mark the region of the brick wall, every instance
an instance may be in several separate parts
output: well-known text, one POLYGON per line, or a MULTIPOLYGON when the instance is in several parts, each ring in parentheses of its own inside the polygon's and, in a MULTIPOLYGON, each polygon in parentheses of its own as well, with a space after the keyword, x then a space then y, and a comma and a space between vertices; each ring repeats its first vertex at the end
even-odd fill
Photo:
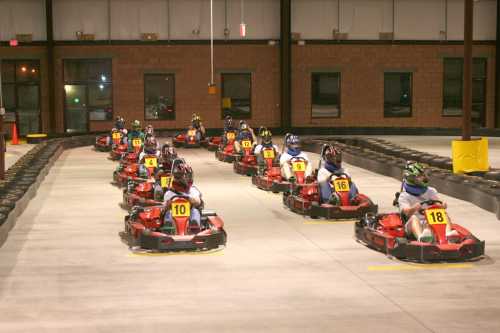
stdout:
MULTIPOLYGON (((113 106, 115 115, 122 115, 128 122, 133 119, 138 119, 144 122, 144 84, 143 80, 145 72, 175 72, 175 95, 176 119, 147 121, 158 128, 186 128, 193 112, 200 113, 207 128, 222 127, 223 121, 221 117, 220 76, 219 71, 228 70, 252 70, 252 118, 248 121, 253 125, 279 126, 279 48, 275 46, 261 45, 216 45, 214 51, 216 75, 214 79, 218 88, 218 95, 208 95, 208 84, 210 80, 210 49, 208 45, 147 46, 136 45, 134 46, 56 46, 56 92, 57 127, 59 132, 64 130, 63 103, 62 60, 66 58, 82 58, 111 57, 113 61, 113 106)), ((90 130, 107 130, 112 126, 112 122, 93 121, 90 125, 90 130)))
MULTIPOLYGON (((463 57, 463 47, 448 45, 310 45, 300 46, 294 44, 292 62, 292 126, 319 127, 331 126, 338 127, 358 126, 363 127, 441 127, 445 128, 461 126, 461 117, 442 117, 443 73, 443 57, 463 57), (341 118, 311 119, 311 71, 330 69, 341 71, 341 118), (411 118, 384 118, 384 70, 408 70, 413 72, 413 105, 411 118)), ((486 123, 489 128, 494 127, 495 71, 495 46, 476 45, 474 49, 474 56, 487 57, 487 71, 486 123)))

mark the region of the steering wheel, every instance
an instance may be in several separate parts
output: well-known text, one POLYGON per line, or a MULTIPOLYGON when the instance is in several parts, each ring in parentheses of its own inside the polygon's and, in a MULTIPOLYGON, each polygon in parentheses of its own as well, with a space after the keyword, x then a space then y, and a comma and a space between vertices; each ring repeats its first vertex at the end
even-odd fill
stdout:
MULTIPOLYGON (((443 202, 439 200, 428 199, 430 200, 425 200, 421 202, 420 201, 420 205, 424 205, 429 206, 437 204, 441 206, 443 206, 443 202)), ((426 210, 422 208, 418 210, 420 214, 424 214, 424 210, 426 210)))

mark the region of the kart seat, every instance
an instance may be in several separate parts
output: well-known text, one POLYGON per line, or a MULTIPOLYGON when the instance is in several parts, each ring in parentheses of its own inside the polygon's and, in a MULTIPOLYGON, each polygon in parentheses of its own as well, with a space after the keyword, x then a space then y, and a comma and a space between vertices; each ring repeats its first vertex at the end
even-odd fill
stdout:
POLYGON ((384 215, 379 219, 379 223, 383 228, 388 229, 396 229, 403 228, 403 222, 400 215, 396 213, 384 215))

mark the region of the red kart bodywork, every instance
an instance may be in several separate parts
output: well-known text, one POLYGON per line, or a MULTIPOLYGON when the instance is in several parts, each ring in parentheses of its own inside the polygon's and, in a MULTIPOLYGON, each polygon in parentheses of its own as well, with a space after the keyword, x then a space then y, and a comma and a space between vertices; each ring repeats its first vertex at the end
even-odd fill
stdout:
POLYGON ((207 139, 207 149, 210 151, 217 151, 218 147, 222 144, 222 137, 218 136, 214 136, 207 139))
POLYGON ((254 146, 248 147, 242 147, 242 155, 236 155, 233 164, 233 169, 236 173, 244 175, 251 176, 257 174, 258 169, 257 160, 256 156, 252 152, 254 146))
POLYGON ((128 145, 126 144, 120 144, 118 145, 113 145, 113 147, 110 153, 110 159, 113 160, 119 160, 121 159, 123 154, 127 153, 128 149, 128 145))
POLYGON ((431 227, 435 238, 433 243, 420 242, 416 240, 408 239, 405 232, 404 223, 399 213, 390 213, 388 214, 368 214, 355 224, 355 235, 357 240, 372 248, 399 259, 422 262, 437 261, 461 261, 475 259, 484 255, 485 246, 485 242, 478 239, 465 228, 457 224, 452 224, 452 228, 457 231, 459 235, 448 240, 446 237, 446 225, 435 225, 431 227))
POLYGON ((113 174, 113 180, 116 185, 120 187, 126 186, 129 180, 131 180, 137 182, 142 182, 147 180, 139 177, 138 174, 139 168, 139 164, 135 163, 129 163, 131 164, 124 165, 121 171, 116 170, 113 174))
MULTIPOLYGON (((214 213, 206 214, 202 213, 201 227, 191 224, 188 216, 173 218, 173 222, 170 226, 163 222, 163 206, 145 207, 142 211, 137 212, 131 211, 131 215, 125 216, 125 232, 128 234, 131 246, 137 246, 142 249, 160 251, 183 250, 207 250, 214 249, 226 244, 227 235, 223 227, 224 224, 221 218, 214 213)), ((175 202, 187 201, 187 199, 178 200, 175 202)))
POLYGON ((110 143, 110 139, 108 135, 102 135, 97 137, 96 136, 95 145, 94 143, 95 150, 103 152, 107 152, 111 151, 111 147, 112 147, 110 143))
POLYGON ((199 142, 196 137, 197 131, 198 130, 190 129, 185 133, 181 133, 175 136, 174 137, 172 142, 173 142, 174 147, 194 148, 198 148, 202 146, 206 146, 207 144, 207 140, 202 138, 199 142))
MULTIPOLYGON (((377 213, 378 208, 365 194, 359 194, 351 201, 349 198, 349 191, 335 191, 340 202, 336 205, 327 203, 320 203, 319 184, 316 182, 306 184, 293 184, 290 192, 284 192, 283 199, 284 204, 292 211, 302 215, 306 215, 315 218, 322 217, 328 219, 340 219, 359 218, 368 213, 377 213)), ((347 180, 348 178, 341 178, 347 180)))
POLYGON ((224 162, 231 163, 235 160, 234 149, 234 141, 228 141, 228 142, 225 147, 220 148, 215 152, 216 158, 220 161, 224 162))
MULTIPOLYGON (((151 181, 145 181, 135 185, 131 188, 124 189, 123 194, 123 201, 122 206, 129 209, 135 206, 148 206, 161 205, 163 201, 162 198, 155 198, 155 182, 151 181)), ((162 190, 165 191, 170 185, 171 178, 170 173, 162 171, 157 174, 155 181, 159 181, 162 187, 162 190), (162 178, 166 178, 163 182, 162 178)))
MULTIPOLYGON (((281 169, 279 163, 275 163, 275 158, 265 157, 264 151, 269 150, 275 150, 267 148, 263 150, 262 155, 263 153, 265 164, 265 168, 262 175, 257 174, 252 176, 252 183, 260 189, 267 191, 271 191, 274 193, 283 192, 289 190, 290 186, 289 182, 284 181, 281 175, 281 169)), ((277 153, 275 151, 273 155, 277 153)))

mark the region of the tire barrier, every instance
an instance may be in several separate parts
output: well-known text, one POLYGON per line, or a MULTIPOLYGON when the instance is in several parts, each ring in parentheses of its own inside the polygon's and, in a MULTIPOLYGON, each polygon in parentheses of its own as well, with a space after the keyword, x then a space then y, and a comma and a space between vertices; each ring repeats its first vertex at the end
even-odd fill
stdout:
POLYGON ((323 144, 330 143, 337 145, 343 150, 343 159, 348 163, 361 168, 400 180, 407 160, 412 160, 427 164, 430 183, 441 193, 472 203, 477 206, 493 213, 500 219, 500 170, 493 170, 482 175, 460 175, 452 173, 451 159, 408 149, 377 139, 324 137, 311 139, 303 141, 303 149, 315 153, 319 153, 323 144))
POLYGON ((5 179, 0 181, 0 246, 2 246, 6 239, 9 231, 15 226, 15 222, 17 218, 24 210, 28 204, 30 199, 34 197, 38 188, 53 164, 64 150, 89 145, 93 145, 95 141, 95 136, 90 135, 52 139, 41 142, 24 155, 12 166, 5 173, 5 179))

